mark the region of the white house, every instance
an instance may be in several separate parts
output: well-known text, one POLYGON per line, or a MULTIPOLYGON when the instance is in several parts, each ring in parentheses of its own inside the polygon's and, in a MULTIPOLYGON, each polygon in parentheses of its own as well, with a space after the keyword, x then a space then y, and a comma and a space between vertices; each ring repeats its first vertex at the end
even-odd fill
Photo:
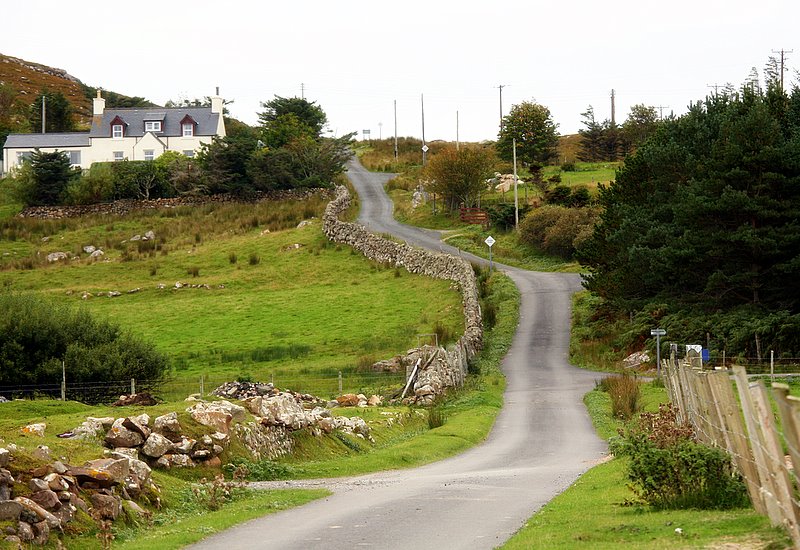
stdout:
POLYGON ((226 133, 222 114, 224 102, 220 96, 211 97, 211 107, 146 108, 105 109, 105 101, 99 91, 97 97, 93 99, 93 116, 91 130, 87 133, 9 134, 3 149, 2 173, 7 173, 37 149, 43 152, 63 151, 69 155, 72 165, 86 169, 96 162, 132 160, 153 160, 166 151, 174 151, 193 157, 203 143, 210 143, 214 137, 224 137, 226 133))

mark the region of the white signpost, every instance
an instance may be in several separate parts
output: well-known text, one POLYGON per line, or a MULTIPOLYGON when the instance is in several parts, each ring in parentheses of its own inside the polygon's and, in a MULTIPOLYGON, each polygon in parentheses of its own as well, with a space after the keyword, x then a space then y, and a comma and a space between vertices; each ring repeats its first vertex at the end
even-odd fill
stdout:
POLYGON ((486 243, 489 248, 490 274, 492 270, 492 247, 494 243, 495 245, 495 240, 492 236, 488 236, 485 240, 484 242, 486 243))
POLYGON ((657 353, 657 376, 660 380, 661 376, 660 355, 660 337, 666 335, 666 330, 664 329, 657 328, 650 331, 651 336, 656 336, 657 341, 657 345, 656 349, 657 353))

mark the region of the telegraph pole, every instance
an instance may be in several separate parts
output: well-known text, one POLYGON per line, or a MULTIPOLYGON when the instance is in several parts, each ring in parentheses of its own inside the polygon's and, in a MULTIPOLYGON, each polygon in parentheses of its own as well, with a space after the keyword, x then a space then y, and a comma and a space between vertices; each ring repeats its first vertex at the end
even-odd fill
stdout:
POLYGON ((301 82, 301 99, 305 100, 304 99, 304 83, 301 82))
POLYGON ((394 153, 395 161, 399 160, 398 159, 398 147, 397 126, 397 117, 396 100, 394 100, 394 153))
POLYGON ((615 120, 615 91, 613 88, 611 91, 611 123, 612 127, 616 125, 615 120))
POLYGON ((425 127, 424 104, 424 94, 421 94, 421 104, 422 126, 422 143, 423 141, 422 150, 422 161, 423 167, 426 165, 427 153, 428 148, 425 141, 425 127))
POLYGON ((503 88, 507 86, 502 84, 497 86, 499 90, 499 96, 500 118, 500 129, 502 132, 503 126, 503 111, 502 94, 503 88))
POLYGON ((659 105, 659 106, 655 107, 659 109, 660 116, 660 120, 663 120, 663 110, 669 108, 669 106, 664 106, 659 105))
POLYGON ((46 133, 46 97, 43 93, 42 98, 42 115, 41 132, 42 134, 46 133))
POLYGON ((457 109, 456 114, 456 146, 457 152, 460 148, 459 131, 459 112, 457 109))
POLYGON ((383 123, 381 122, 378 123, 379 129, 379 140, 382 140, 382 127, 383 123))
POLYGON ((714 95, 715 97, 718 93, 718 88, 722 86, 716 83, 711 85, 707 84, 706 87, 715 89, 714 90, 714 95))
POLYGON ((780 51, 772 50, 772 53, 780 53, 781 56, 780 61, 780 81, 781 91, 785 90, 784 89, 784 85, 785 59, 787 53, 793 53, 793 50, 787 50, 781 49, 780 51))

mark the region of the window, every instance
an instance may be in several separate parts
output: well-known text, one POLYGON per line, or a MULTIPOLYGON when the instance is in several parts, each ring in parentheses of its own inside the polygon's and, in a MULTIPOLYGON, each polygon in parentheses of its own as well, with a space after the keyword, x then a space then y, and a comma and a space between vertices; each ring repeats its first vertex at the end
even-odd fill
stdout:
POLYGON ((187 157, 192 158, 195 156, 195 151, 193 150, 184 150, 183 153, 183 155, 187 157))
POLYGON ((17 164, 21 164, 26 160, 30 159, 32 152, 27 151, 29 152, 17 152, 17 164))
POLYGON ((162 124, 161 121, 145 121, 145 132, 161 132, 162 128, 162 124))
POLYGON ((122 151, 114 151, 113 153, 114 161, 123 161, 124 159, 124 152, 122 151))
POLYGON ((185 137, 193 137, 194 133, 194 125, 191 123, 183 123, 182 126, 182 136, 185 137))
POLYGON ((81 163, 81 152, 79 151, 67 151, 71 165, 80 165, 81 163))
POLYGON ((154 160, 154 150, 144 150, 144 160, 146 161, 150 161, 154 160))
POLYGON ((114 124, 112 127, 112 137, 115 138, 122 138, 123 136, 123 125, 121 124, 114 124))

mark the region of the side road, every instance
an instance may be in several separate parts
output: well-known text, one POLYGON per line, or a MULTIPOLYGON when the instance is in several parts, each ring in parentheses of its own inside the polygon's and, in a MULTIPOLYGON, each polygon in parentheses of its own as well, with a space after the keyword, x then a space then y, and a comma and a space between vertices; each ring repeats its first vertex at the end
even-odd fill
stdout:
MULTIPOLYGON (((361 546, 379 548, 404 548, 410 545, 420 549, 493 548, 505 542, 533 513, 604 456, 606 445, 594 432, 581 399, 593 386, 595 374, 568 365, 570 295, 579 288, 579 279, 575 274, 535 273, 499 265, 513 280, 521 292, 520 322, 512 346, 502 365, 507 381, 504 406, 487 441, 462 455, 412 470, 384 472, 348 479, 269 483, 271 487, 308 486, 327 487, 335 492, 331 497, 250 522, 204 540, 193 548, 234 550, 240 548, 331 548, 361 546)), ((397 224, 392 217, 392 204, 382 188, 391 175, 369 173, 354 159, 349 166, 348 175, 362 201, 359 221, 377 233, 389 233, 414 245, 457 254, 457 250, 440 243, 438 233, 397 224)), ((485 263, 482 259, 464 254, 471 261, 485 263)))

